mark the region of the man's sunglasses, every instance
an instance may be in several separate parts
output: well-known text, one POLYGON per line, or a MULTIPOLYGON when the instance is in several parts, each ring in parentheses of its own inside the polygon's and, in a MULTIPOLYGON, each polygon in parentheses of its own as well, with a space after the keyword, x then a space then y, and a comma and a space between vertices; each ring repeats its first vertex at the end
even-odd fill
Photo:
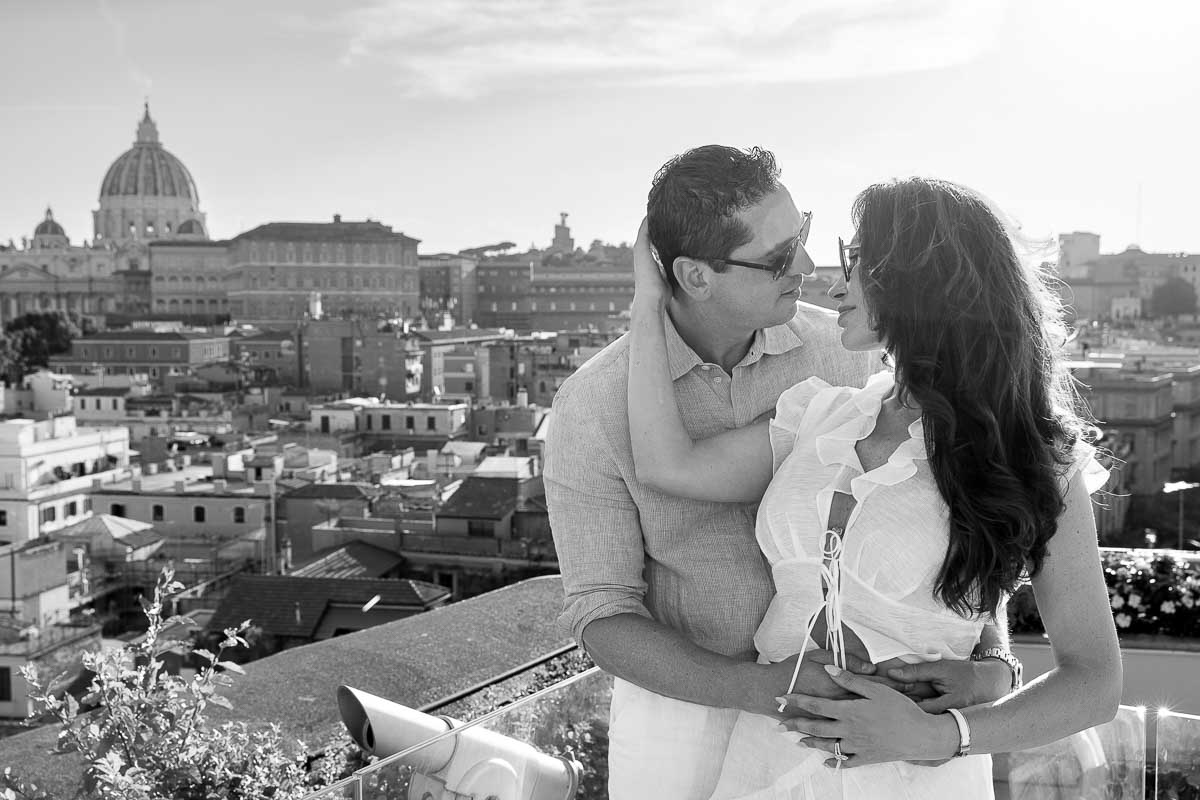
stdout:
POLYGON ((839 236, 838 240, 840 261, 845 281, 849 283, 854 269, 859 263, 860 246, 856 244, 852 243, 847 246, 839 236))
POLYGON ((766 271, 772 273, 772 280, 779 280, 793 265, 800 248, 806 244, 812 220, 812 212, 807 211, 802 213, 800 231, 781 255, 768 264, 730 259, 702 259, 714 263, 719 263, 766 271))

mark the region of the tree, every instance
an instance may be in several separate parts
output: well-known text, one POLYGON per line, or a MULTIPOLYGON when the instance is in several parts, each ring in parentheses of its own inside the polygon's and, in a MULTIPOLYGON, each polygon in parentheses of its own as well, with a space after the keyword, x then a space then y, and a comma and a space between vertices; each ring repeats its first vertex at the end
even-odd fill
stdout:
POLYGON ((1194 313, 1197 308, 1197 299, 1195 290, 1191 283, 1179 277, 1172 277, 1154 289, 1151 298, 1151 314, 1156 317, 1173 316, 1194 313))
POLYGON ((40 367, 48 366, 50 356, 69 351, 73 339, 80 335, 80 329, 71 318, 60 312, 29 312, 7 323, 4 329, 4 341, 7 346, 10 362, 6 362, 4 356, 0 354, 0 368, 8 367, 10 372, 16 371, 23 375, 40 367))
POLYGON ((18 385, 24 374, 22 362, 20 354, 8 336, 0 337, 0 381, 6 382, 12 385, 18 385))

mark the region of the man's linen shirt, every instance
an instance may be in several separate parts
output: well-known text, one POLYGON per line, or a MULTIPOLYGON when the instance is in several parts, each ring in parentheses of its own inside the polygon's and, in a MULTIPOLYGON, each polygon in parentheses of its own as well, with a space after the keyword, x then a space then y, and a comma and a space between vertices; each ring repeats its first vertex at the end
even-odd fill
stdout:
MULTIPOLYGON (((757 504, 717 503, 672 497, 639 484, 635 478, 627 416, 628 339, 626 335, 604 349, 573 374, 557 392, 546 448, 544 478, 552 528, 566 596, 560 621, 580 643, 585 626, 598 619, 628 612, 653 618, 707 649, 729 656, 753 658, 753 635, 774 593, 770 572, 753 535, 757 504)), ((758 331, 746 356, 727 375, 719 365, 705 363, 682 339, 669 320, 666 326, 669 365, 681 414, 691 438, 701 439, 772 416, 781 392, 815 375, 832 384, 861 387, 879 366, 878 353, 851 353, 842 348, 833 312, 800 302, 796 316, 786 324, 758 331)))

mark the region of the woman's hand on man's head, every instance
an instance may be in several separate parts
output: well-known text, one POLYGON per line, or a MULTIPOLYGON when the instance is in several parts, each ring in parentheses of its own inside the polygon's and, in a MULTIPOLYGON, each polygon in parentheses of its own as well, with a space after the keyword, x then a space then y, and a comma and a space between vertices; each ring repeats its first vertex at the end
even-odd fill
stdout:
POLYGON ((643 218, 634 245, 634 261, 635 295, 636 299, 654 303, 664 303, 670 297, 671 289, 666 277, 665 270, 653 248, 648 231, 648 218, 643 218))

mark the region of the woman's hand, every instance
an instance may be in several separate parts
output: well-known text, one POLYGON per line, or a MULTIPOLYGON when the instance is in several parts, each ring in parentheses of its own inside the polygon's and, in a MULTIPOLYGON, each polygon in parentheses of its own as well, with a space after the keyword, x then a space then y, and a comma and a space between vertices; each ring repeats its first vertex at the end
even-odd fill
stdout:
POLYGON ((648 220, 643 217, 634 246, 635 298, 656 304, 665 304, 671 293, 671 288, 667 282, 664 270, 651 244, 648 232, 648 220))
MULTIPOLYGON (((840 764, 844 768, 894 761, 941 761, 954 754, 958 744, 958 730, 952 716, 927 714, 913 700, 893 689, 828 664, 825 668, 834 683, 862 699, 834 700, 795 694, 786 696, 788 708, 798 710, 809 716, 786 719, 781 725, 788 730, 809 735, 800 744, 834 754, 836 742, 847 759, 840 764)), ((825 765, 836 766, 838 762, 831 757, 825 765)))
POLYGON ((921 709, 931 714, 943 713, 949 708, 963 708, 997 700, 1011 692, 1012 673, 1008 665, 1001 661, 993 659, 978 661, 944 659, 937 661, 904 665, 894 669, 881 670, 889 677, 904 684, 900 690, 917 700, 921 709), (930 685, 936 693, 932 698, 918 690, 930 685))

